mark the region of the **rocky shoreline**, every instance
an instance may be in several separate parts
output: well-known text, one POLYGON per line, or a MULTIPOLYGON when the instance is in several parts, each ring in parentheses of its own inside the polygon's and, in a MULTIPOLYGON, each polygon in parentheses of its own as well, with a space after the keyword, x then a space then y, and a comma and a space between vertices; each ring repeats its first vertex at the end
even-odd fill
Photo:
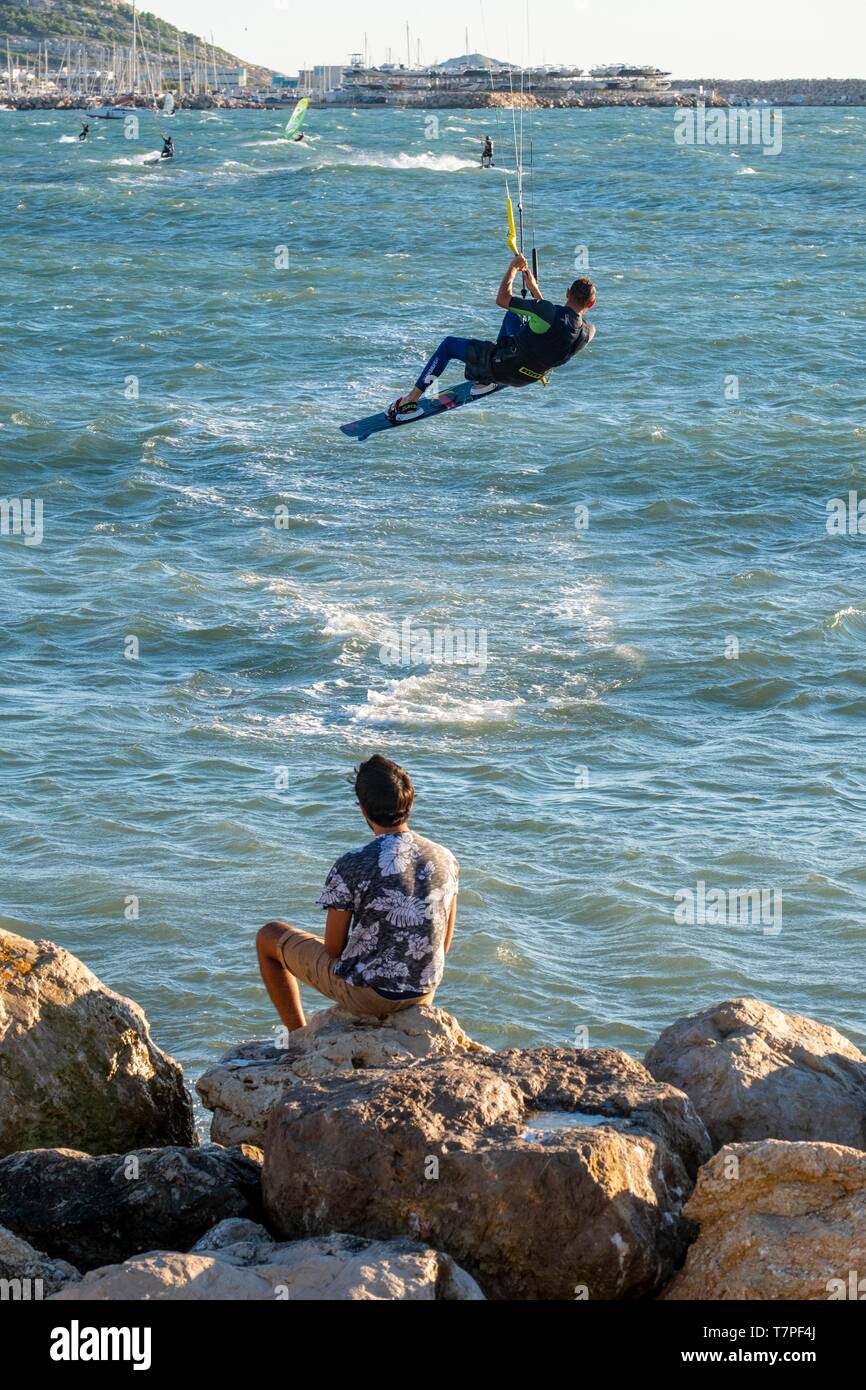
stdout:
POLYGON ((77 959, 57 946, 0 930, 0 1277, 13 1296, 55 1299, 301 1300, 828 1299, 849 1297, 850 1273, 866 1263, 866 1057, 835 1029, 754 999, 730 999, 671 1023, 640 1062, 616 1049, 549 1046, 496 1052, 470 1039, 454 1018, 436 1007, 417 1007, 379 1023, 325 1008, 282 1046, 245 1042, 229 1050, 197 1081, 198 1094, 212 1115, 211 1143, 199 1143, 179 1066, 153 1042, 143 1011, 107 988, 77 959))
MULTIPOLYGON (((422 102, 386 103, 351 103, 311 101, 312 108, 333 111, 356 110, 378 112, 396 107, 426 110, 459 110, 521 107, 537 109, 674 108, 694 108, 703 103, 708 108, 727 108, 737 104, 726 97, 706 95, 700 98, 692 93, 611 91, 607 92, 588 92, 580 97, 548 99, 515 95, 494 101, 489 94, 483 96, 463 95, 459 101, 446 93, 428 93, 422 102)), ((292 108, 293 101, 260 102, 248 99, 204 95, 177 100, 176 111, 237 110, 277 111, 292 108)), ((84 113, 93 108, 93 98, 5 96, 1 102, 6 108, 21 111, 70 111, 84 113)), ((772 101, 774 107, 821 107, 840 103, 818 96, 805 102, 791 95, 783 95, 772 101)), ((155 111, 152 100, 141 98, 133 102, 123 102, 124 110, 155 111)), ((845 104, 851 108, 866 105, 866 96, 852 96, 845 104)), ((759 98, 750 97, 749 101, 754 104, 759 98)))
MULTIPOLYGON (((857 108, 866 105, 866 82, 859 83, 811 83, 807 94, 796 83, 781 83, 765 87, 757 83, 726 84, 724 95, 707 88, 704 96, 697 96, 694 91, 586 91, 581 96, 545 98, 524 94, 465 93, 458 99, 448 92, 426 92, 423 100, 396 103, 330 102, 311 98, 313 109, 340 111, 351 109, 375 112, 400 107, 420 110, 459 110, 522 107, 535 109, 694 108, 703 103, 708 108, 771 104, 775 108, 857 108)), ((279 111, 293 107, 294 99, 262 101, 204 94, 178 99, 176 109, 182 111, 237 110, 279 111)), ((46 110, 85 112, 94 105, 93 98, 22 96, 7 95, 2 97, 4 107, 21 111, 46 110)), ((131 110, 155 110, 152 99, 142 97, 122 103, 131 110)))

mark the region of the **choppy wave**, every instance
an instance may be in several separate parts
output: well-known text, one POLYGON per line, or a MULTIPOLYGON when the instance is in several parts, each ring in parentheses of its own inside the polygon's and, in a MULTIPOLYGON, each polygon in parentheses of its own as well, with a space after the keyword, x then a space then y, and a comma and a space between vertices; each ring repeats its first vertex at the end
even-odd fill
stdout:
POLYGON ((461 158, 455 155, 430 153, 413 154, 403 151, 395 155, 380 153, 357 151, 350 160, 319 160, 319 167, 361 167, 403 171, 425 170, 432 172, 454 173, 464 169, 477 168, 477 162, 461 158))

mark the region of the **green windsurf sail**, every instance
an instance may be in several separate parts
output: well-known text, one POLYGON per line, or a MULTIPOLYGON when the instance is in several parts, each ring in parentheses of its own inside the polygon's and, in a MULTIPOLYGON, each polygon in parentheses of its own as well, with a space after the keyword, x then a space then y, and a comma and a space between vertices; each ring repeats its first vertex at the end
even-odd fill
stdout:
POLYGON ((309 98, 304 97, 298 101, 293 111, 285 130, 285 137, 291 139, 299 132, 304 121, 309 103, 309 98))

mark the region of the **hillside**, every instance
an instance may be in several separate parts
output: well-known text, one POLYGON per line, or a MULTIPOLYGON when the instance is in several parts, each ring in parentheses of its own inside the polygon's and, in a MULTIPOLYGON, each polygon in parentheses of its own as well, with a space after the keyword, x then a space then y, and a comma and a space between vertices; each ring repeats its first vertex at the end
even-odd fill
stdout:
MULTIPOLYGON (((29 0, 0 0, 0 42, 8 38, 13 49, 30 49, 48 41, 51 50, 60 52, 68 40, 94 49, 101 45, 131 45, 133 7, 122 0, 29 0)), ((155 52, 161 47, 167 53, 175 53, 179 33, 185 52, 191 52, 193 43, 210 48, 210 41, 174 26, 139 8, 137 12, 137 28, 144 46, 155 52)), ((251 82, 258 84, 270 82, 271 70, 248 62, 216 45, 214 51, 218 62, 224 67, 246 67, 251 82)))

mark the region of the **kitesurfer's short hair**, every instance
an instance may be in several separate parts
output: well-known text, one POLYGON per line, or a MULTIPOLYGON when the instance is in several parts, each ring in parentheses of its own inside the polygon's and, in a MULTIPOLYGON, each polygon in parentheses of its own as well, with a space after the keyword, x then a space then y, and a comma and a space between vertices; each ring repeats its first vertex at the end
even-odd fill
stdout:
POLYGON ((361 807, 371 821, 378 825, 389 827, 399 825, 410 816, 414 800, 414 788, 409 774, 397 764, 377 753, 355 769, 354 791, 361 807))
POLYGON ((588 277, 581 277, 573 282, 569 291, 569 297, 579 310, 589 307, 597 297, 595 285, 588 277))

